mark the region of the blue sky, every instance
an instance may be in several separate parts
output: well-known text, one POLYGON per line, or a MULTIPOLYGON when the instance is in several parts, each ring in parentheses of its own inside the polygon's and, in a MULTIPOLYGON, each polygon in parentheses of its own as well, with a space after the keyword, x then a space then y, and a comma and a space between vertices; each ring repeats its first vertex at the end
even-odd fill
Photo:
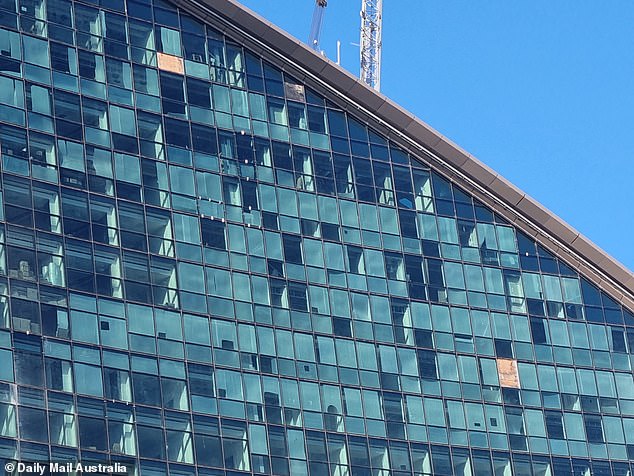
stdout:
MULTIPOLYGON (((588 0, 534 0, 530 2, 447 0, 384 1, 382 92, 510 180, 633 271, 634 267, 634 83, 634 3, 626 0, 599 2, 588 0)), ((336 55, 336 40, 342 41, 342 66, 358 75, 359 53, 360 0, 329 0, 322 31, 321 47, 332 60, 336 55)), ((300 39, 307 41, 314 0, 242 0, 243 4, 300 39)))

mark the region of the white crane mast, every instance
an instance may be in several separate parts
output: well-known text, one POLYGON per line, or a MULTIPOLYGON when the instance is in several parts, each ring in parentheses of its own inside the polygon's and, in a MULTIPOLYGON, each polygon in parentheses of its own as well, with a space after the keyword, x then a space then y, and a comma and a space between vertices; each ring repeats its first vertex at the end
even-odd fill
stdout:
POLYGON ((382 28, 382 0, 362 0, 361 21, 360 50, 361 61, 360 74, 361 80, 379 92, 380 89, 380 70, 382 42, 381 34, 382 28))

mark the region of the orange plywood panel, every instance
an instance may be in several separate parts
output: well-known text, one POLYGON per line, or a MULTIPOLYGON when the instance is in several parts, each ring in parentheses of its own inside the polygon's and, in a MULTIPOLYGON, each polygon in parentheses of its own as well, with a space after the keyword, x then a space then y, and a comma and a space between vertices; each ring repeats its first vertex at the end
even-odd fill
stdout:
POLYGON ((158 61, 158 65, 159 69, 179 74, 184 74, 184 66, 183 59, 179 57, 158 52, 157 55, 158 61))
POLYGON ((520 388, 519 376, 518 372, 517 361, 510 359, 497 359, 498 374, 501 387, 514 388, 520 388))

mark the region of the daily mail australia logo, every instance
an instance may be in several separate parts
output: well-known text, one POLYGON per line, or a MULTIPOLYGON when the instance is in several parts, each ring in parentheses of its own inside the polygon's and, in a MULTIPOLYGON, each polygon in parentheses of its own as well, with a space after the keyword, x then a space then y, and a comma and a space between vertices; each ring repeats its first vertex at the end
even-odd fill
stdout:
POLYGON ((30 463, 19 462, 15 463, 9 463, 5 464, 5 469, 8 474, 34 474, 43 476, 47 474, 105 474, 124 475, 128 473, 127 467, 119 463, 107 464, 87 464, 79 462, 55 463, 57 462, 45 463, 30 463))

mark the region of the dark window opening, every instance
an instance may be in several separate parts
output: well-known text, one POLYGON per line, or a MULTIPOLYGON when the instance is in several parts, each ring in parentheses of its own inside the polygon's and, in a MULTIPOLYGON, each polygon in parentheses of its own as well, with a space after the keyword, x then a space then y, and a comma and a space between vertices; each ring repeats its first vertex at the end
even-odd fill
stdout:
POLYGON ((205 247, 222 250, 226 250, 225 229, 225 224, 219 221, 211 220, 202 220, 202 231, 203 243, 205 247))

